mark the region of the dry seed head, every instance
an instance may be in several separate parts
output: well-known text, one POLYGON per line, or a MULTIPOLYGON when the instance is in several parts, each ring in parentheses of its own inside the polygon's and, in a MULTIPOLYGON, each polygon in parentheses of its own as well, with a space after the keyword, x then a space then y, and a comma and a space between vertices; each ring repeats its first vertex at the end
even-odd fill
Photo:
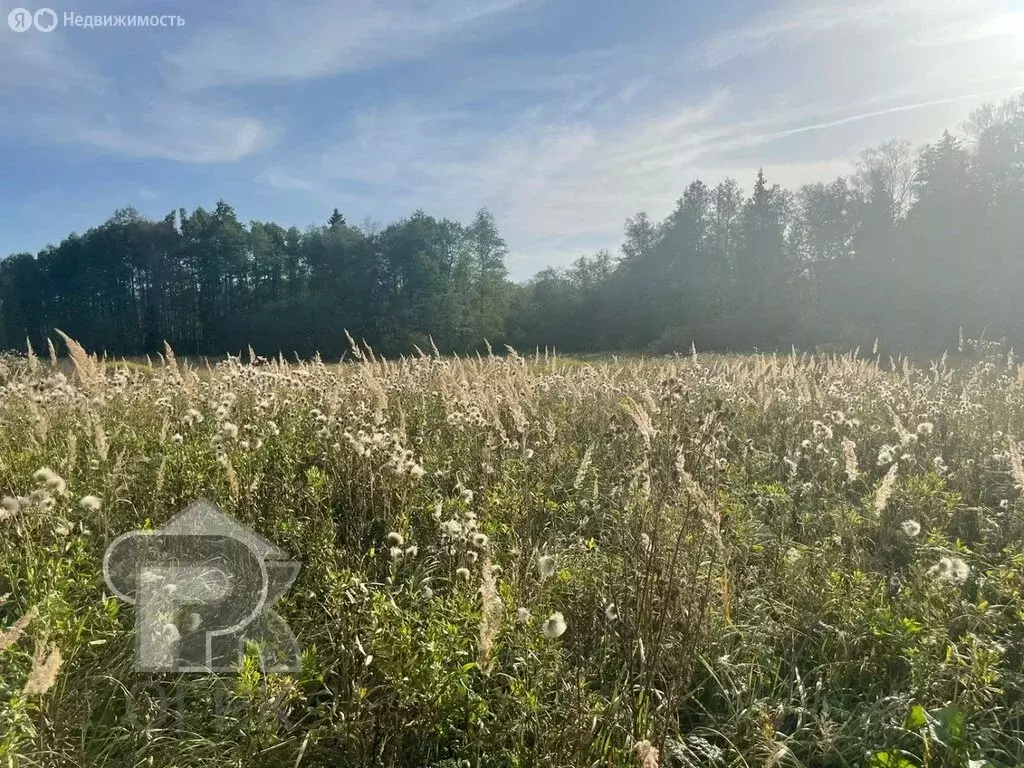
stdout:
POLYGON ((545 637, 549 639, 558 639, 566 630, 567 626, 562 613, 556 611, 551 614, 542 626, 542 631, 545 637))
POLYGON ((23 690, 24 695, 42 695, 49 691, 55 683, 58 676, 61 664, 61 652, 56 646, 49 648, 38 646, 35 655, 33 665, 23 690))
POLYGON ((659 764, 660 756, 658 751, 649 740, 644 740, 634 744, 634 751, 639 762, 639 768, 658 768, 659 764))
POLYGON ((102 505, 102 500, 98 497, 94 495, 88 495, 81 498, 79 503, 82 508, 90 512, 95 512, 99 511, 102 505))
POLYGON ((537 567, 540 578, 542 581, 555 575, 556 569, 556 563, 554 557, 547 555, 542 555, 537 560, 537 567))

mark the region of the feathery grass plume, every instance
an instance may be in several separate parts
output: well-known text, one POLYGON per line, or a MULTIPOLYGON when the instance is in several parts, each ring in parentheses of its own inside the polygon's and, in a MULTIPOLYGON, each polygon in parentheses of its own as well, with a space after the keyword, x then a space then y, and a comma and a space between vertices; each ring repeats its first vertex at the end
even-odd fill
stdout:
POLYGON ((25 631, 25 630, 38 613, 37 607, 33 607, 14 623, 12 626, 5 630, 0 630, 0 654, 8 648, 18 641, 25 631))
POLYGON ((77 374, 83 385, 90 393, 94 393, 102 377, 95 359, 89 355, 82 345, 59 329, 55 329, 64 341, 71 357, 77 374))
POLYGON ((646 448, 650 448, 651 442, 657 433, 652 421, 650 414, 631 397, 627 397, 622 404, 623 409, 634 423, 638 430, 644 442, 646 448))
POLYGON ((1024 491, 1024 447, 1011 439, 1008 450, 1008 455, 1010 463, 1011 474, 1018 490, 1024 491))
POLYGON ((552 640, 561 637, 567 628, 563 613, 555 611, 545 621, 542 626, 542 632, 545 637, 552 640))
POLYGON ((168 342, 164 340, 163 344, 165 364, 173 373, 178 373, 178 367, 175 354, 172 348, 168 342))
POLYGON ((574 490, 578 491, 582 486, 584 480, 591 465, 594 445, 588 445, 576 474, 573 485, 574 490))
POLYGON ((49 356, 51 367, 55 369, 57 366, 58 361, 55 347, 51 339, 47 336, 47 343, 49 356))
POLYGON ((653 548, 653 543, 649 534, 645 532, 640 534, 639 540, 642 551, 646 554, 650 554, 653 548))
POLYGON ((235 469, 229 457, 223 454, 222 455, 224 459, 223 464, 227 477, 230 491, 232 499, 237 499, 240 495, 241 490, 239 480, 235 469))
POLYGON ((92 421, 92 427, 93 445, 101 461, 105 461, 108 457, 109 447, 107 440, 107 434, 100 420, 97 418, 92 421))
POLYGON ((38 359, 36 356, 33 348, 30 339, 26 338, 28 370, 33 373, 37 371, 39 366, 38 359))
POLYGON ((361 339, 361 343, 365 349, 370 362, 375 364, 378 362, 373 350, 371 346, 367 343, 365 339, 361 339))
POLYGON ((61 666, 61 656, 60 649, 55 646, 44 646, 40 644, 37 647, 33 662, 33 666, 23 689, 24 695, 42 695, 49 691, 55 683, 61 666))
POLYGON ((885 475, 876 493, 874 504, 874 510, 876 514, 880 514, 884 512, 894 488, 897 476, 899 466, 899 462, 894 462, 885 475))
POLYGON ((856 453, 856 444, 854 441, 844 437, 842 441, 843 452, 844 458, 845 472, 849 481, 855 481, 860 475, 856 453))
POLYGON ((893 420, 895 430, 900 438, 900 445, 906 446, 916 439, 917 436, 907 430, 899 416, 891 406, 886 406, 893 420))
POLYGON ((725 547, 721 532, 721 514, 717 507, 702 488, 686 470, 678 469, 679 465, 677 462, 677 469, 682 486, 686 492, 694 501, 701 514, 701 519, 705 529, 715 542, 719 552, 724 555, 725 547))
POLYGON ((480 589, 483 605, 479 628, 478 651, 478 663, 481 670, 486 674, 490 672, 493 656, 494 644, 500 632, 504 606, 499 595, 493 565, 489 558, 484 559, 481 569, 481 585, 480 589))
POLYGON ((347 329, 343 331, 349 344, 350 350, 357 361, 364 361, 364 356, 362 351, 347 329))
POLYGON ((660 755, 658 750, 650 741, 645 739, 636 743, 633 748, 639 764, 639 768, 658 768, 660 759, 660 755))

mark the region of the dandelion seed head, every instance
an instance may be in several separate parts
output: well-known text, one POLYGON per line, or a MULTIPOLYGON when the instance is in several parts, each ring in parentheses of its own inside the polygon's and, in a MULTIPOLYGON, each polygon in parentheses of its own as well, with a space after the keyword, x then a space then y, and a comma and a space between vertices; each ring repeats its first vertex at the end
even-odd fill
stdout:
POLYGON ((33 476, 34 480, 53 493, 62 494, 66 491, 66 481, 49 467, 43 467, 36 471, 33 476))
POLYGON ((21 508, 21 504, 17 498, 8 496, 4 496, 0 501, 0 522, 10 518, 17 514, 21 508))
POLYGON ((555 611, 545 621, 542 627, 542 631, 545 637, 552 640, 560 637, 567 629, 566 623, 562 613, 555 611))
POLYGON ((917 536, 921 530, 921 526, 917 521, 910 519, 901 522, 901 527, 905 535, 912 538, 917 536))
POLYGON ((99 511, 102 505, 102 500, 98 497, 94 495, 86 495, 80 499, 79 503, 82 508, 90 512, 95 512, 99 511))
POLYGON ((537 568, 541 579, 544 580, 553 576, 556 571, 556 563, 554 557, 547 555, 542 555, 537 560, 537 568))
POLYGON ((937 564, 928 569, 928 575, 939 581, 954 583, 962 583, 966 581, 970 572, 970 568, 968 564, 960 558, 956 557, 942 557, 937 564))

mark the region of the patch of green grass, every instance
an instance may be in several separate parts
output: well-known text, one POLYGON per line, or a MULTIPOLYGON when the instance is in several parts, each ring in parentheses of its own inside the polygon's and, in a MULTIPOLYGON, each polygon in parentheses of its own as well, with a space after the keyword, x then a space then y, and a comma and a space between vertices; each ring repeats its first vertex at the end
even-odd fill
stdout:
POLYGON ((500 358, 246 365, 234 359, 206 369, 184 360, 124 363, 0 359, 0 624, 0 762, 6 765, 293 766, 650 766, 656 753, 661 766, 901 766, 963 768, 1024 765, 1024 465, 1024 375, 1002 352, 964 366, 884 367, 849 356, 705 356, 678 358, 500 358), (271 674, 251 647, 234 675, 147 675, 135 669, 135 609, 111 596, 101 569, 108 544, 128 531, 159 526, 200 496, 209 499, 302 562, 298 579, 275 608, 299 638, 303 664, 297 675, 271 674))

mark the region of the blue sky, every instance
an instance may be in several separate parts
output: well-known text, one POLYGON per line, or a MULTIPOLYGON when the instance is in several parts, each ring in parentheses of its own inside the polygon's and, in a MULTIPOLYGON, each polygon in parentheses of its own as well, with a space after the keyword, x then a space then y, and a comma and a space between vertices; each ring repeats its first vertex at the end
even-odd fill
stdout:
POLYGON ((153 217, 226 199, 244 220, 267 219, 300 227, 324 221, 336 205, 353 222, 387 222, 416 210, 467 220, 479 206, 491 208, 510 247, 509 268, 516 279, 620 243, 623 219, 641 210, 661 219, 694 177, 713 183, 732 175, 747 189, 760 165, 774 181, 790 186, 847 173, 860 150, 892 137, 925 142, 960 124, 972 107, 1024 90, 1024 0, 794 0, 772 3, 743 0, 288 0, 94 0, 76 5, 47 4, 62 14, 178 14, 186 21, 183 27, 91 29, 58 26, 53 32, 12 32, 4 21, 15 6, 37 10, 36 0, 0 0, 0 253, 35 250, 104 221, 116 208, 131 205, 153 217))

